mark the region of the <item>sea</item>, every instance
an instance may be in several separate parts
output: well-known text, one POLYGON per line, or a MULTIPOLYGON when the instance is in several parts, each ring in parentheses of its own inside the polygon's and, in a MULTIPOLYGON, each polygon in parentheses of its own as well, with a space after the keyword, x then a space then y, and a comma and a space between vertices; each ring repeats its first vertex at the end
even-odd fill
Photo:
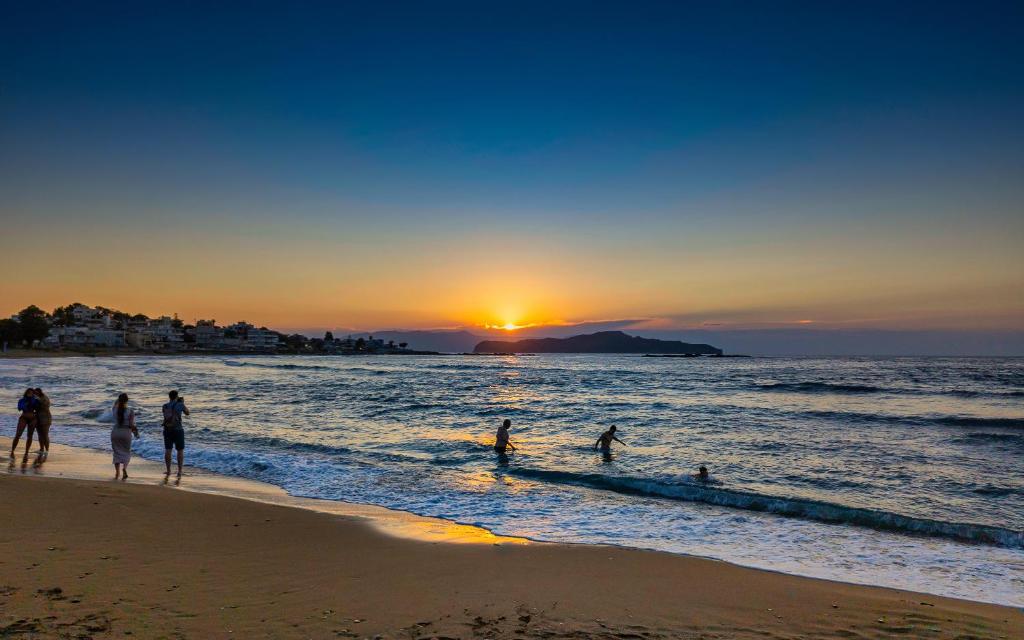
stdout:
POLYGON ((701 556, 780 572, 896 588, 1024 607, 1024 358, 650 358, 633 355, 556 355, 524 356, 201 356, 64 358, 0 360, 0 387, 6 395, 0 415, 2 433, 9 436, 15 428, 17 399, 27 385, 43 387, 53 399, 53 442, 108 450, 112 402, 125 391, 137 410, 142 433, 135 454, 161 460, 160 408, 170 388, 179 389, 192 413, 185 421, 188 465, 278 485, 295 496, 373 504, 487 528, 493 532, 543 541, 606 544, 701 556), (512 419, 511 439, 518 451, 505 457, 492 450, 494 432, 504 418, 512 419), (622 441, 607 456, 593 449, 599 434, 614 424, 622 441), (706 484, 692 477, 701 464, 711 471, 706 484))

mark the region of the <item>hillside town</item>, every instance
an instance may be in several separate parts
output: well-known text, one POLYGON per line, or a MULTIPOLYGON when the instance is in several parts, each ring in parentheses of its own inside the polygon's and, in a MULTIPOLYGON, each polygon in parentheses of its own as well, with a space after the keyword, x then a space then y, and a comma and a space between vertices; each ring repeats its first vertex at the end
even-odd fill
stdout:
POLYGON ((249 352, 254 353, 381 354, 419 353, 409 349, 406 343, 387 342, 368 336, 337 338, 329 331, 321 338, 312 338, 299 334, 289 335, 241 321, 221 327, 212 319, 200 319, 189 325, 176 316, 148 317, 142 314, 130 314, 100 306, 92 307, 78 302, 47 313, 35 306, 30 306, 8 319, 0 320, 0 346, 4 351, 19 347, 43 350, 190 353, 249 352))

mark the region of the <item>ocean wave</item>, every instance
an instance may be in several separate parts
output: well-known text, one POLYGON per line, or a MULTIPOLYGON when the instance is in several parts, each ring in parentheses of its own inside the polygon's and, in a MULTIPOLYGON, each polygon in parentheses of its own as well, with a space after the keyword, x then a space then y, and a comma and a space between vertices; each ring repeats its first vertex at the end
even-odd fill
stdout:
POLYGON ((414 412, 446 408, 449 405, 445 403, 432 403, 428 402, 406 403, 395 402, 395 404, 381 407, 360 413, 365 417, 371 418, 380 417, 408 412, 414 412))
POLYGON ((887 391, 882 388, 869 385, 849 384, 818 382, 796 382, 794 383, 778 383, 756 384, 756 388, 766 391, 777 391, 811 393, 875 393, 887 391))
MULTIPOLYGON (((279 455, 229 449, 190 446, 187 451, 189 465, 218 473, 277 484, 290 472, 292 466, 279 455)), ((133 441, 132 449, 135 454, 151 460, 161 460, 163 455, 163 440, 158 436, 152 437, 144 434, 142 438, 133 441)), ((97 443, 92 446, 103 448, 103 443, 97 443)))
POLYGON ((1024 391, 1018 390, 1005 391, 995 390, 947 389, 926 388, 921 389, 902 387, 882 387, 864 384, 841 383, 817 381, 756 383, 752 386, 759 391, 774 392, 854 394, 885 393, 899 395, 930 396, 936 395, 969 398, 987 397, 996 398, 1024 397, 1024 391))
POLYGON ((943 416, 930 419, 936 423, 950 426, 973 427, 988 427, 1012 429, 1017 429, 1024 428, 1024 418, 988 418, 964 416, 943 416))
POLYGON ((548 482, 574 485, 628 494, 704 503, 750 511, 765 512, 783 516, 828 523, 844 524, 889 531, 1020 549, 1024 549, 1024 532, 983 525, 932 520, 883 511, 852 507, 814 500, 771 496, 748 492, 710 487, 692 483, 680 483, 672 484, 649 479, 524 468, 510 468, 507 473, 521 477, 548 482))
MULTIPOLYGON (((111 424, 114 422, 113 405, 103 408, 97 408, 89 409, 79 412, 80 417, 100 423, 111 424)), ((131 409, 135 414, 137 419, 141 419, 146 412, 138 406, 132 406, 131 409)))
POLYGON ((233 367, 247 367, 268 369, 289 370, 338 370, 333 367, 318 365, 304 365, 287 363, 283 364, 272 364, 248 362, 243 362, 228 360, 221 363, 225 365, 233 367))
POLYGON ((967 444, 991 442, 1015 444, 1019 444, 1024 445, 1024 434, 1006 433, 974 432, 956 438, 952 441, 959 444, 967 444))
POLYGON ((246 446, 255 446, 277 452, 284 451, 323 454, 331 456, 349 454, 353 453, 352 449, 340 446, 291 440, 279 437, 245 434, 238 434, 227 432, 219 434, 219 439, 224 442, 246 446))
POLYGON ((80 412, 79 415, 84 418, 92 420, 104 421, 102 418, 105 413, 108 417, 107 422, 112 421, 109 417, 112 411, 110 408, 103 409, 101 408, 94 408, 80 412))
POLYGON ((475 364, 455 363, 439 363, 435 364, 427 364, 422 366, 423 369, 432 369, 454 371, 487 370, 492 370, 496 371, 504 367, 475 364))
POLYGON ((796 414, 842 421, 849 421, 867 423, 889 423, 919 425, 939 425, 955 427, 1018 429, 1024 428, 1024 418, 1004 418, 969 416, 943 415, 936 416, 918 415, 909 415, 905 416, 841 411, 819 410, 796 412, 796 414))
POLYGON ((985 397, 1001 398, 1024 397, 1024 391, 1019 390, 1003 391, 989 390, 983 391, 958 389, 946 390, 938 393, 948 395, 966 398, 985 397))
POLYGON ((986 485, 973 489, 973 492, 978 494, 987 496, 1000 497, 1012 495, 1024 495, 1024 487, 1009 487, 990 485, 986 485))

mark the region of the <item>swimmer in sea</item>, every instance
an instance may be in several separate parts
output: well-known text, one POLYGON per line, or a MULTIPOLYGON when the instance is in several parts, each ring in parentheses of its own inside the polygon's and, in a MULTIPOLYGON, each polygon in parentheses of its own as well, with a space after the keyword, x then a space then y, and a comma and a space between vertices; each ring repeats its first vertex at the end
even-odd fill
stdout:
POLYGON ((611 447, 611 443, 613 440, 625 446, 629 446, 614 435, 618 428, 613 424, 608 430, 601 434, 594 446, 595 450, 599 449, 604 453, 610 453, 611 447))
POLYGON ((698 473, 692 475, 693 478, 703 482, 707 482, 710 479, 709 474, 707 467, 702 465, 699 469, 698 473))
POLYGON ((498 454, 505 454, 507 449, 511 449, 512 451, 516 451, 516 447, 510 443, 509 429, 511 425, 511 420, 506 418, 498 429, 496 435, 496 439, 494 449, 498 454))

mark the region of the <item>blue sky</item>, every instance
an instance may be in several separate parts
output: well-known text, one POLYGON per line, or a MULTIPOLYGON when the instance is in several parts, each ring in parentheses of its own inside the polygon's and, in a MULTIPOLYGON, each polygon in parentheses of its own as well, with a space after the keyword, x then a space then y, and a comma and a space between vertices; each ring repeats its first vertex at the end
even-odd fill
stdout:
POLYGON ((778 323, 801 319, 895 326, 1022 328, 1024 267, 1018 254, 1024 235, 1024 6, 1019 3, 387 3, 32 3, 7 3, 0 31, 0 216, 42 224, 62 256, 28 272, 11 238, 3 246, 16 276, 34 277, 33 288, 9 288, 12 299, 35 293, 45 305, 79 297, 60 276, 84 245, 119 237, 148 279, 125 280, 115 264, 96 264, 92 287, 115 298, 100 304, 158 306, 142 285, 178 275, 204 294, 168 300, 196 315, 242 313, 293 326, 447 326, 478 323, 507 294, 524 322, 576 322, 643 317, 704 322, 778 323), (310 305, 288 298, 291 315, 278 313, 281 288, 308 277, 321 289, 342 280, 372 280, 374 290, 404 282, 406 305, 362 295, 364 304, 310 305), (228 281, 270 260, 286 274, 270 283, 274 308, 260 304, 255 289, 235 298, 202 274, 220 268, 228 281), (486 279, 495 295, 477 304, 479 260, 525 270, 486 279), (788 313, 780 313, 760 298, 765 267, 788 313), (888 315, 876 311, 901 297, 929 302, 888 315), (801 293, 798 282, 810 269, 831 279, 801 293), (181 246, 164 256, 159 239, 171 227, 181 246), (881 282, 892 284, 886 303, 864 293, 881 282), (554 266, 574 274, 554 283, 543 282, 554 266), (497 242, 493 258, 463 248, 497 242), (708 272, 707 291, 698 291, 692 273, 708 272), (575 293, 603 286, 606 300, 575 293), (637 295, 635 282, 649 278, 651 290, 637 295), (545 290, 537 301, 525 299, 531 287, 545 290))

